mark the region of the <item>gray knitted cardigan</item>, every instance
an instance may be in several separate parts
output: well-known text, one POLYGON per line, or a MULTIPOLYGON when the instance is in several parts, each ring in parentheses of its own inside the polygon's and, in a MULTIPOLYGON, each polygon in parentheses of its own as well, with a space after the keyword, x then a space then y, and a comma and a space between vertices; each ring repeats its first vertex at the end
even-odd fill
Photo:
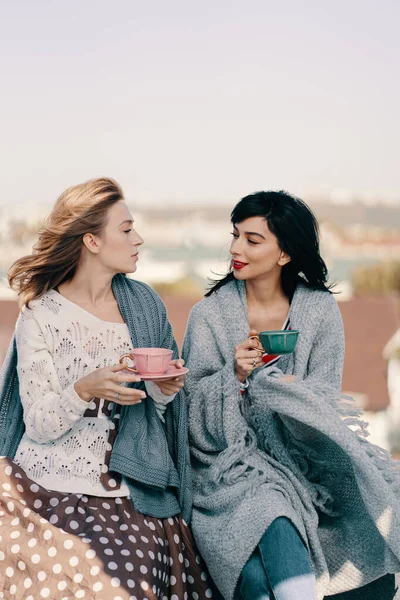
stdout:
POLYGON ((290 309, 290 326, 300 331, 294 354, 280 358, 276 365, 259 368, 250 376, 248 392, 241 398, 234 370, 234 351, 237 344, 247 337, 249 329, 244 282, 232 281, 195 306, 190 315, 182 354, 190 371, 185 385, 189 414, 189 437, 191 446, 194 492, 192 527, 196 541, 213 578, 226 600, 236 597, 237 584, 241 571, 268 526, 279 516, 286 516, 294 523, 307 547, 316 577, 318 598, 357 588, 386 574, 400 571, 400 472, 386 452, 365 441, 365 425, 350 400, 340 396, 344 349, 343 328, 339 310, 331 293, 311 290, 301 283, 297 286, 290 309), (283 373, 297 376, 294 383, 279 379, 283 373))
MULTIPOLYGON (((139 405, 122 407, 118 432, 110 458, 110 470, 119 473, 125 477, 134 507, 142 513, 159 518, 166 518, 181 513, 186 522, 190 520, 192 503, 190 462, 188 445, 186 408, 182 394, 177 394, 174 400, 169 404, 165 413, 165 426, 158 417, 153 402, 149 397, 139 405)), ((178 351, 164 305, 158 295, 148 286, 142 282, 131 280, 122 275, 116 275, 113 280, 112 287, 122 315, 129 329, 133 347, 171 347, 177 359, 178 351)), ((17 370, 17 348, 13 337, 0 374, 0 454, 14 457, 24 431, 23 411, 19 395, 19 384, 17 370)), ((145 388, 141 383, 134 386, 145 388)))

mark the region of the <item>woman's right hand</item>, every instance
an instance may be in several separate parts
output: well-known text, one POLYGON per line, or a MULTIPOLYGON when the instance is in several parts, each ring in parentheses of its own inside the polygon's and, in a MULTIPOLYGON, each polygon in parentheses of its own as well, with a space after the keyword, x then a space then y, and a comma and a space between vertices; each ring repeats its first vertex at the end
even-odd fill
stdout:
POLYGON ((94 398, 101 398, 123 405, 133 405, 138 403, 147 396, 142 390, 126 387, 120 384, 141 381, 140 376, 133 373, 121 373, 124 369, 126 365, 120 364, 108 367, 100 368, 81 378, 75 382, 74 387, 77 393, 84 401, 89 402, 94 398))
POLYGON ((257 331, 251 330, 248 338, 236 346, 235 351, 235 371, 239 381, 243 383, 254 370, 263 364, 261 359, 263 352, 261 345, 258 339, 250 336, 258 336, 257 331))

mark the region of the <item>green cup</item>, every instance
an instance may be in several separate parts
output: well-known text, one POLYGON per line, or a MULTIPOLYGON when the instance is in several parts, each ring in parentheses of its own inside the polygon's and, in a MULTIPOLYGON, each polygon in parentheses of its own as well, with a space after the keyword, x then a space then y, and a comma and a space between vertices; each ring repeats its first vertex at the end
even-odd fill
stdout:
POLYGON ((268 331, 259 332, 258 337, 266 353, 273 355, 283 355, 292 353, 296 345, 299 332, 296 330, 289 330, 285 331, 279 330, 272 330, 268 331))

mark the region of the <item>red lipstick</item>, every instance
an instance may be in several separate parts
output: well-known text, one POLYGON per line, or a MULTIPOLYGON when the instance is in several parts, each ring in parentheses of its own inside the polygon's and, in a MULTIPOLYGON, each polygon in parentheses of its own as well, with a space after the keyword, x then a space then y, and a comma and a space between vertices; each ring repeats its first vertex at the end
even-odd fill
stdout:
POLYGON ((235 270, 239 270, 243 268, 248 265, 248 263, 244 263, 240 261, 234 260, 232 261, 232 265, 235 270))

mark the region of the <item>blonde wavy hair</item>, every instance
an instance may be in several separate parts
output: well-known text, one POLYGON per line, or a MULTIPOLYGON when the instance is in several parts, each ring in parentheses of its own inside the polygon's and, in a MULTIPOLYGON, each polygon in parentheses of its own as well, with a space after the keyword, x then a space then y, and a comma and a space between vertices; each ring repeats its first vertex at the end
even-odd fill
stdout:
POLYGON ((58 199, 44 226, 39 233, 38 241, 33 248, 33 253, 17 260, 9 269, 8 276, 10 287, 18 292, 21 298, 21 303, 29 306, 29 302, 39 297, 51 289, 72 278, 77 270, 83 246, 83 237, 87 232, 100 237, 107 222, 107 214, 110 207, 117 202, 123 199, 123 192, 119 185, 111 178, 97 178, 68 188, 58 199))

